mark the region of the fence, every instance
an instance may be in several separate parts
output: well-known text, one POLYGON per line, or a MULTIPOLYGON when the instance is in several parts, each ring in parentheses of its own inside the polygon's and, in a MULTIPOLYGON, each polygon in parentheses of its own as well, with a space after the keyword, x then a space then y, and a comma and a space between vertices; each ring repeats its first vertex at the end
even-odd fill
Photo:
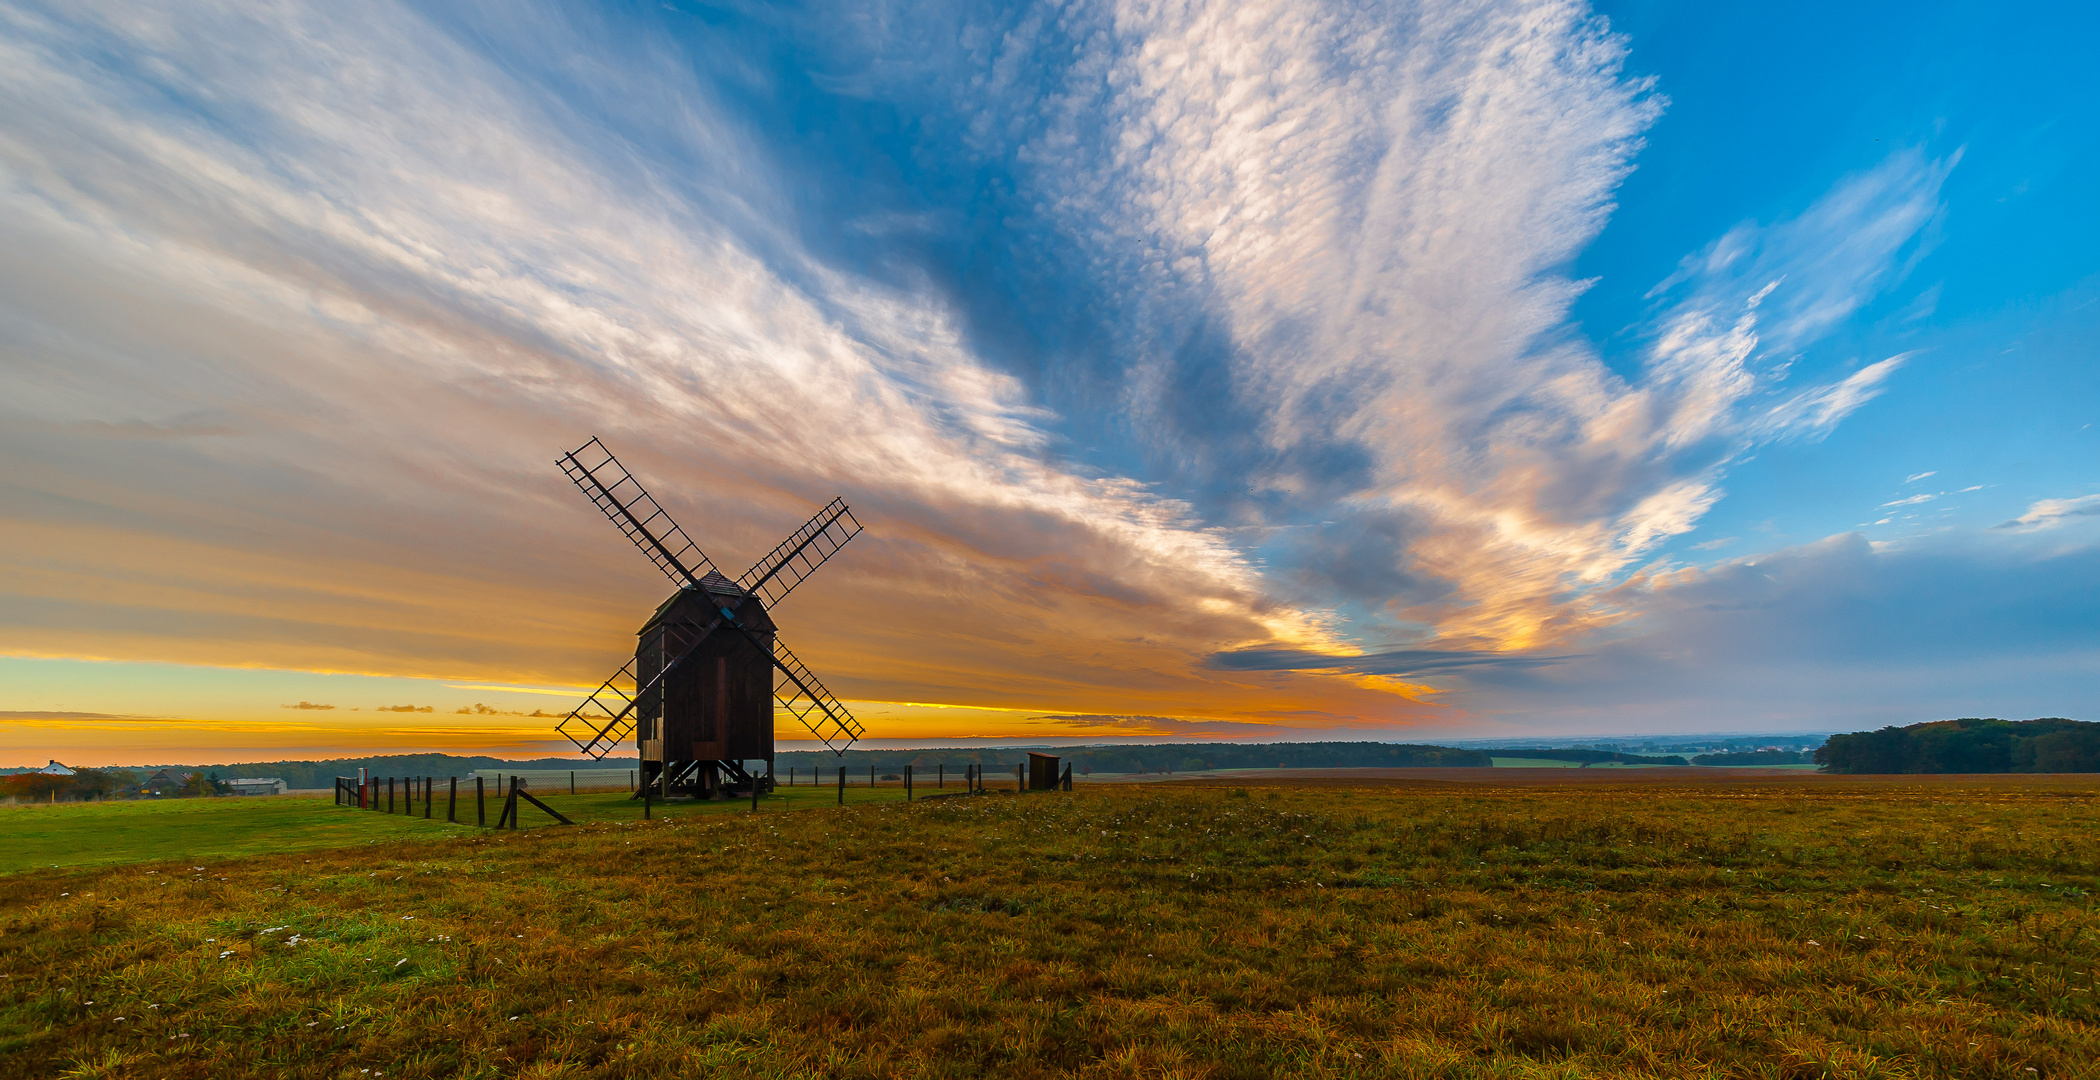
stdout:
MULTIPOLYGON (((422 819, 431 820, 440 797, 435 776, 413 777, 335 777, 334 803, 367 811, 415 816, 420 801, 422 819)), ((528 792, 528 775, 512 774, 496 777, 496 795, 502 808, 495 828, 517 829, 520 800, 535 806, 566 826, 575 823, 528 792)), ((903 786, 906 802, 915 799, 915 768, 908 764, 885 772, 878 766, 868 767, 868 787, 876 787, 885 775, 903 786)), ((486 828, 488 802, 487 779, 477 774, 467 778, 472 784, 474 824, 486 828)), ((459 823, 461 777, 445 777, 443 796, 446 822, 459 823)), ((982 766, 970 765, 960 778, 963 794, 988 793, 982 766)), ((662 797, 646 784, 637 792, 632 774, 627 787, 642 801, 644 819, 650 816, 653 801, 662 797)), ((1072 767, 1068 764, 1048 786, 1034 789, 1072 791, 1072 767)), ((836 770, 837 805, 845 805, 849 770, 843 765, 836 770)), ((1031 790, 1026 765, 1015 766, 1015 794, 1031 790)), ((754 782, 751 793, 753 812, 758 811, 761 785, 754 782)), ((936 767, 936 789, 945 789, 945 767, 936 767)), ((817 768, 809 769, 809 787, 821 783, 817 768)), ((796 769, 789 769, 788 787, 798 786, 796 769)), ((577 794, 576 773, 570 773, 569 794, 577 794)))
MULTIPOLYGON (((353 777, 335 777, 334 796, 337 806, 350 806, 363 810, 396 813, 397 780, 400 793, 400 813, 414 817, 419 794, 423 819, 432 819, 437 801, 436 777, 367 777, 363 782, 353 777)), ((502 810, 495 828, 518 828, 519 800, 531 803, 564 825, 573 825, 573 821, 527 792, 524 777, 511 776, 505 793, 505 778, 497 777, 497 796, 502 810)), ((485 778, 474 775, 472 800, 476 826, 487 826, 487 787, 485 778)), ((446 821, 459 824, 460 777, 447 777, 445 791, 446 821)))

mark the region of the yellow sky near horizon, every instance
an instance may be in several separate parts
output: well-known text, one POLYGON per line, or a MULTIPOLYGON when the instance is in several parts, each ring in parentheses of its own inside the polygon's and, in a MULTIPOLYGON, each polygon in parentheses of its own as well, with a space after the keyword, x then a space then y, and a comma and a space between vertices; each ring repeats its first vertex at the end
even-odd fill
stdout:
MULTIPOLYGON (((51 759, 86 766, 223 762, 433 752, 521 758, 570 755, 575 751, 552 727, 592 688, 208 666, 0 656, 0 700, 16 708, 0 710, 0 768, 40 765, 51 759)), ((1090 740, 1281 739, 1301 735, 1307 718, 1284 709, 1242 712, 1215 717, 1076 713, 1055 708, 907 701, 847 700, 875 744, 903 741, 966 745, 977 741, 1090 740)), ((776 732, 782 750, 817 748, 805 730, 783 714, 776 732)), ((1250 704, 1284 705, 1295 699, 1273 693, 1250 697, 1250 704)))

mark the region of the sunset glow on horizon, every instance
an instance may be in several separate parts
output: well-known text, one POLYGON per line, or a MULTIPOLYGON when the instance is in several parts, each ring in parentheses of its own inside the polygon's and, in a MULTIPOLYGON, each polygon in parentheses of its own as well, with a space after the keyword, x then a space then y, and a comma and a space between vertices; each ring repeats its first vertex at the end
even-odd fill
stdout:
POLYGON ((572 750, 552 724, 622 664, 669 584, 563 477, 555 457, 599 435, 729 575, 841 495, 867 529, 774 612, 786 640, 880 740, 1450 739, 1637 732, 1848 730, 1956 716, 2090 716, 2100 684, 2099 219, 2083 183, 2100 163, 2100 103, 2075 73, 2094 17, 1838 19, 1812 42, 1784 16, 1575 2, 964 5, 726 10, 528 5, 479 11, 405 4, 0 3, 0 766, 193 762, 438 751, 544 757, 572 750))

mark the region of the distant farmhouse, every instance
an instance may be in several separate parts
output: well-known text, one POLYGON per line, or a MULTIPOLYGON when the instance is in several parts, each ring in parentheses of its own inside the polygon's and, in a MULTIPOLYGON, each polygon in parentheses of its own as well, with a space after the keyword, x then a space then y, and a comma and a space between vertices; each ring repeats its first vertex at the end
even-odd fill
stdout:
POLYGON ((151 796, 174 793, 179 790, 186 781, 189 774, 171 769, 162 769, 155 773, 141 784, 142 793, 151 796))
POLYGON ((265 778, 233 779, 225 781, 235 796, 259 796, 284 794, 288 790, 286 782, 280 778, 265 778))
POLYGON ((44 767, 35 771, 38 775, 73 776, 76 772, 53 759, 44 767))

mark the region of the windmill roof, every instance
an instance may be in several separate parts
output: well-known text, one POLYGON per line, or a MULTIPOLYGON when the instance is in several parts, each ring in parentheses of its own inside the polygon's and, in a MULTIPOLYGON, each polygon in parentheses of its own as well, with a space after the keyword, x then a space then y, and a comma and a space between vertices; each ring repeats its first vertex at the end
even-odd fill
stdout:
POLYGON ((745 595, 745 591, 735 583, 716 570, 711 570, 699 580, 710 592, 727 595, 740 596, 745 595))

